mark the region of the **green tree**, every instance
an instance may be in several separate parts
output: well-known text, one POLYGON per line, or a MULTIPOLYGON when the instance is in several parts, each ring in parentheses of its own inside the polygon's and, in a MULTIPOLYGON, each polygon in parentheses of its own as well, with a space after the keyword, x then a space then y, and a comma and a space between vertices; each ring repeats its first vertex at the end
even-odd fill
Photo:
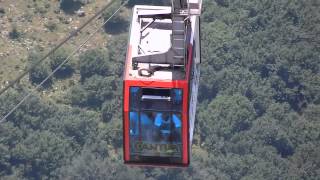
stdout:
POLYGON ((102 119, 104 122, 108 122, 111 121, 112 117, 114 116, 118 113, 120 108, 121 108, 121 103, 120 105, 121 101, 117 98, 113 98, 115 99, 105 101, 103 104, 101 109, 102 113, 102 119))
MULTIPOLYGON (((60 49, 58 50, 50 56, 50 63, 51 69, 52 71, 56 69, 61 63, 67 59, 70 53, 67 49, 60 49)), ((72 62, 73 60, 74 59, 70 58, 67 63, 64 64, 55 74, 56 77, 62 77, 60 78, 71 76, 74 70, 72 62)))
POLYGON ((11 150, 12 154, 11 158, 13 162, 19 162, 24 168, 24 176, 28 178, 34 179, 45 178, 51 178, 56 177, 55 171, 58 167, 62 166, 67 162, 69 157, 72 156, 72 150, 69 142, 56 135, 51 133, 47 131, 41 132, 35 132, 26 137, 24 140, 11 150))
POLYGON ((88 93, 81 85, 75 85, 77 86, 73 86, 68 95, 68 99, 69 98, 71 103, 74 105, 83 106, 87 105, 88 93))
POLYGON ((85 144, 90 142, 97 136, 97 132, 99 117, 97 113, 93 112, 89 112, 81 110, 82 109, 74 108, 70 109, 66 108, 67 109, 59 109, 55 115, 51 118, 46 121, 45 126, 44 124, 45 129, 49 129, 56 134, 61 134, 68 139, 72 140, 73 147, 77 150, 81 149, 85 144))
POLYGON ((0 155, 1 153, 0 160, 0 177, 11 173, 14 168, 14 167, 11 160, 12 160, 12 148, 16 146, 23 138, 23 131, 13 125, 13 123, 8 122, 4 122, 0 127, 0 150, 1 148, 0 155))
MULTIPOLYGON (((121 10, 116 14, 106 23, 104 28, 107 33, 114 34, 122 33, 127 31, 129 26, 129 18, 123 9, 119 9, 121 10)), ((118 1, 114 3, 108 9, 108 11, 104 11, 103 15, 105 21, 110 18, 113 13, 120 7, 121 2, 119 1, 118 1)))
POLYGON ((102 179, 114 180, 118 180, 125 179, 129 178, 135 180, 145 179, 146 177, 140 172, 139 168, 132 168, 124 166, 118 163, 112 162, 110 160, 97 157, 93 156, 92 152, 86 149, 77 157, 73 160, 71 166, 66 167, 61 169, 60 179, 80 179, 80 180, 91 179, 104 180, 102 179))
POLYGON ((81 79, 83 80, 92 76, 95 75, 95 74, 104 76, 109 74, 109 65, 108 67, 109 56, 107 51, 100 49, 95 49, 93 50, 89 50, 84 53, 80 55, 80 69, 81 79))
MULTIPOLYGON (((48 65, 44 62, 43 62, 39 64, 35 64, 43 57, 42 53, 35 51, 33 52, 31 52, 28 57, 28 61, 29 67, 32 67, 30 71, 29 72, 29 79, 32 83, 36 84, 40 84, 44 79, 46 79, 51 72, 51 71, 48 65)), ((48 87, 51 86, 52 82, 52 78, 51 77, 45 82, 44 87, 48 87)))
POLYGON ((100 107, 102 103, 106 100, 108 100, 112 99, 114 94, 117 87, 116 86, 115 79, 112 77, 104 77, 96 75, 93 75, 93 76, 85 80, 82 85, 76 87, 70 90, 70 99, 72 104, 81 106, 96 107, 100 107))
POLYGON ((227 140, 239 132, 249 130, 256 115, 255 114, 253 106, 249 100, 245 97, 238 95, 234 95, 232 96, 219 96, 213 101, 209 104, 207 108, 199 113, 199 123, 202 130, 202 135, 207 144, 209 148, 214 146, 215 140, 221 138, 227 140))
MULTIPOLYGON (((30 79, 32 83, 36 84, 40 84, 46 78, 47 78, 50 72, 50 70, 48 66, 46 65, 40 65, 31 69, 31 71, 29 73, 29 79, 30 79)), ((50 78, 45 82, 44 87, 47 87, 51 85, 52 83, 52 79, 50 78)))
MULTIPOLYGON (((41 129, 42 126, 45 120, 53 116, 56 111, 56 106, 46 101, 41 100, 39 96, 33 93, 25 102, 20 105, 20 107, 15 110, 6 120, 14 124, 15 126, 27 129, 31 129, 36 130, 41 129)), ((0 106, 1 104, 0 112, 3 116, 11 110, 15 106, 21 101, 25 94, 30 92, 22 88, 22 90, 15 90, 11 91, 0 99, 0 106)))
POLYGON ((110 70, 113 73, 111 74, 117 75, 120 77, 122 76, 124 67, 125 66, 124 64, 126 56, 128 43, 128 34, 126 33, 118 35, 116 35, 113 36, 109 39, 108 39, 106 48, 108 49, 109 55, 110 56, 108 64, 109 64, 110 70))
MULTIPOLYGON (((319 179, 319 144, 320 128, 319 123, 320 83, 319 32, 320 6, 317 0, 304 1, 296 0, 264 0, 260 1, 204 0, 203 11, 201 19, 202 47, 201 83, 200 85, 195 137, 193 141, 191 166, 181 171, 164 168, 133 168, 122 165, 122 114, 120 110, 122 93, 121 89, 122 83, 121 77, 124 65, 127 42, 127 30, 130 18, 130 9, 122 9, 106 28, 106 32, 114 34, 107 41, 106 51, 100 49, 90 50, 81 55, 80 68, 81 82, 70 89, 66 97, 73 106, 56 101, 57 90, 52 96, 41 95, 42 99, 36 92, 0 125, 0 179, 129 179, 195 179, 199 180, 206 179, 319 179)), ((21 87, 28 86, 28 82, 23 82, 16 88, 0 96, 0 115, 4 115, 14 107, 28 91, 21 87)), ((60 0, 60 7, 67 13, 73 13, 85 2, 76 0, 60 0)), ((170 5, 170 1, 130 0, 127 8, 131 8, 135 4, 170 5)), ((119 0, 102 18, 107 19, 121 5, 119 0)), ((49 11, 42 3, 35 3, 35 13, 49 11)), ((51 64, 52 58, 49 64, 42 64, 48 68, 40 68, 36 72, 55 67, 57 63, 51 64)), ((65 57, 64 53, 56 59, 65 57)), ((40 52, 33 55, 40 56, 40 52)))
POLYGON ((292 174, 297 175, 294 177, 300 177, 300 179, 308 179, 315 180, 319 177, 320 173, 319 171, 320 163, 319 156, 320 154, 318 149, 319 145, 319 143, 305 143, 303 144, 302 144, 298 147, 296 152, 293 156, 291 160, 292 166, 290 170, 291 170, 292 174))

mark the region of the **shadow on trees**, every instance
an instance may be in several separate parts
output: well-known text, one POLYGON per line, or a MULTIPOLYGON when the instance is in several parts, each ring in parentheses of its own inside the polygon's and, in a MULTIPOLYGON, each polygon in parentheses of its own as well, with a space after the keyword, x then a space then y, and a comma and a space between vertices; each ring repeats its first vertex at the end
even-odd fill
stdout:
POLYGON ((60 8, 67 14, 74 14, 75 12, 76 11, 80 9, 82 4, 80 1, 68 0, 61 0, 60 3, 60 8))
POLYGON ((284 67, 280 67, 279 72, 278 70, 277 74, 282 80, 285 84, 285 88, 294 92, 290 93, 286 92, 289 90, 281 89, 278 91, 282 92, 282 96, 280 100, 280 102, 285 101, 289 103, 292 109, 296 111, 297 112, 301 112, 303 108, 306 108, 306 103, 307 101, 305 96, 302 92, 304 89, 303 85, 296 79, 294 78, 292 74, 289 73, 289 69, 288 69, 284 67), (299 91, 293 91, 293 90, 297 89, 299 91))
POLYGON ((290 156, 294 154, 294 149, 289 143, 286 139, 282 138, 280 139, 276 139, 272 138, 271 142, 269 144, 276 148, 278 153, 282 156, 280 157, 287 158, 289 156, 290 156))
POLYGON ((218 95, 219 91, 219 89, 217 87, 213 86, 207 86, 201 83, 200 83, 199 87, 198 100, 199 102, 208 101, 210 102, 212 100, 218 95))
POLYGON ((114 35, 123 33, 128 31, 129 24, 128 21, 121 20, 116 22, 111 22, 107 23, 104 27, 104 29, 106 33, 114 35))
MULTIPOLYGON (((42 84, 40 88, 38 89, 42 91, 43 90, 47 90, 52 88, 53 86, 52 87, 53 83, 52 79, 50 79, 48 80, 42 84)), ((41 83, 39 82, 37 83, 33 83, 34 86, 37 86, 41 83)))
POLYGON ((72 77, 72 76, 74 72, 74 70, 72 69, 66 69, 62 70, 58 70, 57 73, 56 72, 54 76, 58 79, 66 79, 72 77))
MULTIPOLYGON (((29 79, 33 85, 37 86, 38 85, 44 81, 46 79, 50 72, 46 66, 40 66, 33 68, 29 73, 29 79)), ((52 87, 53 82, 52 78, 50 78, 46 80, 41 86, 42 89, 48 89, 52 87)))
POLYGON ((119 3, 117 3, 113 5, 103 14, 104 21, 109 21, 105 24, 104 28, 105 32, 109 34, 120 34, 128 31, 129 23, 129 17, 126 16, 123 10, 121 10, 116 14, 114 14, 120 6, 119 3))
POLYGON ((163 1, 155 0, 130 0, 127 5, 127 7, 131 8, 132 7, 135 5, 147 5, 162 6, 171 6, 171 1, 169 0, 161 0, 163 1))

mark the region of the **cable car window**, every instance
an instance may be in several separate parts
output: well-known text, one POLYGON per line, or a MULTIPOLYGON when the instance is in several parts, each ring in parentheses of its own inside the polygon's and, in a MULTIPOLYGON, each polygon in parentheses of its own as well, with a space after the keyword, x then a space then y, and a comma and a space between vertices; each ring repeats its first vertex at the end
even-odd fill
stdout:
POLYGON ((139 120, 138 122, 139 117, 137 112, 130 112, 130 135, 134 137, 134 136, 138 136, 139 134, 139 120))
POLYGON ((152 89, 142 88, 140 93, 130 90, 130 96, 135 96, 138 94, 138 98, 134 97, 130 97, 130 154, 133 161, 140 161, 144 162, 151 161, 159 161, 165 163, 180 163, 182 156, 182 138, 181 134, 182 120, 181 112, 182 106, 182 89, 152 89), (141 104, 137 112, 135 104, 141 104), (131 102, 136 100, 140 102, 131 102))
POLYGON ((139 92, 140 88, 138 87, 131 87, 130 90, 130 109, 133 109, 138 110, 139 106, 139 92))
POLYGON ((181 112, 182 110, 182 90, 180 89, 173 89, 172 92, 172 110, 174 111, 181 112))

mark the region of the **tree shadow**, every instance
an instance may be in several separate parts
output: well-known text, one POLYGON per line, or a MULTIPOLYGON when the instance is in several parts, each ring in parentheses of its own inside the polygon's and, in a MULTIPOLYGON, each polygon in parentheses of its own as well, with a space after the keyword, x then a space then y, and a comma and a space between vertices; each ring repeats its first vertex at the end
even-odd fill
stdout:
POLYGON ((294 154, 294 149, 286 139, 282 138, 278 139, 278 140, 274 138, 273 137, 270 143, 273 147, 277 149, 278 153, 279 154, 280 154, 282 158, 288 158, 286 157, 290 156, 294 154))
POLYGON ((128 5, 127 3, 126 7, 131 8, 135 5, 147 5, 162 6, 171 6, 171 1, 169 0, 161 0, 163 1, 155 0, 129 0, 128 5))
POLYGON ((82 4, 81 2, 75 1, 77 2, 71 1, 62 1, 60 4, 60 8, 67 14, 75 14, 75 12, 81 8, 82 4))
POLYGON ((123 33, 128 31, 129 24, 128 21, 119 21, 117 22, 111 22, 107 23, 104 27, 104 29, 106 33, 114 35, 123 33))
MULTIPOLYGON (((39 91, 47 90, 52 88, 53 83, 52 79, 50 79, 45 82, 40 86, 39 91)), ((38 82, 31 83, 35 86, 37 86, 41 83, 39 82, 38 82)))
POLYGON ((54 77, 58 79, 66 79, 72 77, 73 73, 74 73, 74 69, 65 67, 65 68, 60 69, 55 73, 54 77))

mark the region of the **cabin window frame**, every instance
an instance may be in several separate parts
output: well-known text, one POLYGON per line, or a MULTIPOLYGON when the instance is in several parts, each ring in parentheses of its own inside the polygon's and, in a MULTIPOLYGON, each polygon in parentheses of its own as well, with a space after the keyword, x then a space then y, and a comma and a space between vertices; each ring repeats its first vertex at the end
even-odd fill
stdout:
MULTIPOLYGON (((170 120, 170 135, 169 140, 167 139, 161 142, 160 140, 148 141, 155 146, 162 144, 174 147, 173 149, 177 150, 178 153, 170 155, 170 154, 161 155, 155 156, 159 152, 154 152, 153 156, 151 152, 148 157, 154 157, 162 159, 167 162, 181 163, 183 154, 182 143, 182 133, 183 119, 182 115, 183 99, 183 88, 168 88, 170 96, 170 101, 166 110, 162 109, 143 109, 149 106, 143 106, 142 103, 146 103, 149 101, 152 103, 152 101, 157 101, 157 99, 154 100, 142 100, 143 92, 142 94, 143 88, 139 87, 131 86, 129 89, 130 94, 129 110, 129 130, 130 152, 130 156, 135 157, 139 156, 143 157, 143 154, 139 155, 137 152, 132 151, 136 144, 133 143, 140 142, 148 142, 144 138, 149 139, 148 135, 142 138, 143 134, 147 134, 151 131, 154 132, 156 117, 157 113, 167 113, 170 120), (151 122, 151 129, 147 129, 141 124, 143 113, 148 116, 152 123, 151 122), (174 97, 178 92, 180 99, 179 103, 175 104, 176 108, 173 108, 174 100, 173 102, 174 97), (132 125, 133 119, 132 121, 131 113, 136 113, 137 119, 137 124, 132 125), (177 128, 177 123, 173 121, 174 115, 180 120, 180 124, 177 128), (136 95, 132 95, 132 88, 139 88, 136 92, 136 95), (138 128, 138 134, 136 131, 138 128), (148 130, 145 133, 144 130, 148 130), (131 97, 135 96, 137 97, 131 97)), ((163 89, 161 88, 153 88, 156 89, 163 89)), ((165 101, 164 99, 159 101, 165 101)), ((158 128, 160 129, 160 125, 158 128)))

